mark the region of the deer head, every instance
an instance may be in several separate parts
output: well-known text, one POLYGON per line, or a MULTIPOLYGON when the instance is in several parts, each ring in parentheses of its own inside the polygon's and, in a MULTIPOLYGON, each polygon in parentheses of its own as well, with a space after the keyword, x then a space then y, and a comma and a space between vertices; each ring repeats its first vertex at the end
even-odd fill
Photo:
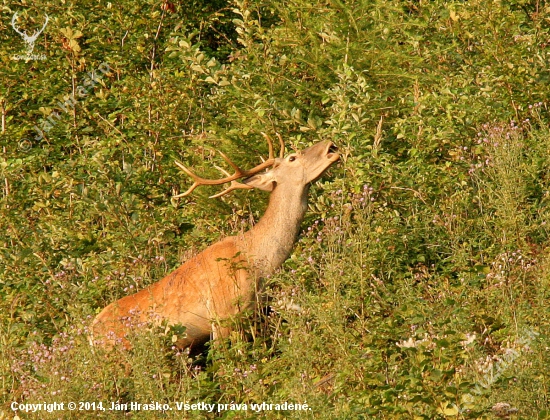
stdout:
POLYGON ((269 157, 264 162, 249 170, 243 170, 233 162, 222 152, 218 151, 223 158, 235 171, 231 176, 225 169, 215 167, 226 175, 226 177, 213 180, 197 176, 181 163, 175 162, 183 171, 194 179, 193 185, 185 192, 173 197, 178 198, 189 195, 195 188, 201 185, 220 185, 231 182, 230 186, 221 192, 210 197, 215 198, 226 194, 236 189, 248 189, 255 188, 271 192, 277 185, 304 187, 317 180, 329 166, 339 159, 337 148, 331 141, 321 142, 302 151, 298 151, 284 158, 285 147, 281 136, 277 133, 280 144, 280 156, 276 159, 273 154, 273 146, 271 138, 263 132, 269 146, 269 157), (239 178, 244 178, 242 182, 236 182, 239 178), (264 173, 260 171, 272 167, 264 173))
POLYGON ((336 146, 330 141, 321 142, 302 151, 298 151, 284 158, 283 157, 275 159, 270 170, 264 173, 254 175, 243 180, 244 185, 271 192, 277 187, 282 186, 287 188, 292 187, 298 188, 306 186, 317 180, 329 166, 339 159, 336 146))

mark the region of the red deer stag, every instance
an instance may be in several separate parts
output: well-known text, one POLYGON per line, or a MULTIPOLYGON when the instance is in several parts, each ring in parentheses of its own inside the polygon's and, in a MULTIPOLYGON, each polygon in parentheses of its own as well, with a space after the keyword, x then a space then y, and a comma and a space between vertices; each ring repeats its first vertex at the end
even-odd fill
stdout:
POLYGON ((261 289, 259 280, 274 272, 288 257, 297 238, 302 220, 307 208, 307 197, 310 184, 319 178, 339 157, 336 146, 330 141, 324 141, 284 158, 284 144, 281 136, 277 134, 281 144, 280 158, 274 158, 272 140, 262 132, 269 145, 269 159, 250 170, 241 169, 222 153, 222 157, 235 171, 233 175, 223 171, 226 177, 215 180, 205 179, 196 175, 180 163, 175 163, 195 181, 186 192, 174 197, 184 197, 201 185, 218 185, 230 183, 230 187, 211 197, 218 197, 233 190, 257 188, 271 192, 269 203, 264 215, 252 229, 236 236, 228 237, 210 246, 158 282, 132 295, 122 298, 103 309, 94 320, 92 327, 92 343, 110 348, 119 341, 126 349, 131 346, 125 335, 136 325, 143 325, 152 319, 167 321, 170 326, 180 324, 186 327, 186 337, 176 344, 182 348, 201 346, 211 338, 226 337, 229 332, 228 328, 221 326, 219 321, 227 319, 253 304, 257 291, 261 289))

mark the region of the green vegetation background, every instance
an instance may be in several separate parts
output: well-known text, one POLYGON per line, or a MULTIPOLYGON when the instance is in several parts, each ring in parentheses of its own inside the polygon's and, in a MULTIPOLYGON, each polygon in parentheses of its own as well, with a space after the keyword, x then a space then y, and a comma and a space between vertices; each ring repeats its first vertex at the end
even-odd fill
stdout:
POLYGON ((176 1, 0 1, 0 418, 127 418, 127 414, 102 411, 24 414, 11 412, 10 403, 67 401, 255 403, 307 402, 312 411, 137 412, 129 418, 209 418, 430 419, 547 418, 549 401, 550 155, 548 100, 550 92, 550 5, 537 0, 409 1, 326 0, 176 1), (219 148, 243 165, 254 165, 267 150, 259 132, 282 133, 290 150, 327 138, 338 144, 344 157, 310 192, 310 209, 293 255, 270 281, 266 293, 276 302, 285 298, 303 307, 299 313, 282 309, 270 317, 247 314, 236 322, 231 340, 216 344, 197 362, 171 348, 172 331, 152 331, 135 337, 135 351, 105 355, 88 348, 86 329, 97 312, 108 303, 157 280, 210 243, 247 226, 260 217, 267 201, 262 192, 237 192, 218 200, 207 199, 214 189, 202 188, 181 201, 171 198, 190 184, 172 162, 178 158, 209 177, 218 175, 213 165, 221 163, 213 150, 219 148), (10 23, 17 11, 16 26, 30 35, 50 17, 32 52, 44 60, 16 60, 28 47, 10 23), (77 98, 75 108, 62 106, 72 94, 77 98), (44 138, 37 137, 34 126, 44 129, 44 138))

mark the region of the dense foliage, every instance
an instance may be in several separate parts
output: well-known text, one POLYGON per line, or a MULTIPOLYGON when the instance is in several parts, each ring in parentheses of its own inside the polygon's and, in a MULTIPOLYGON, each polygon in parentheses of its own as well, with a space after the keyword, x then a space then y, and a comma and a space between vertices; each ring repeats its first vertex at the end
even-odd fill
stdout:
MULTIPOLYGON (((547 99, 550 95, 550 6, 537 0, 411 1, 202 0, 38 1, 2 1, 0 7, 0 418, 60 418, 60 412, 13 413, 11 401, 34 403, 60 401, 237 403, 249 405, 247 411, 132 412, 134 418, 256 418, 251 403, 308 403, 310 411, 264 411, 265 418, 413 419, 544 418, 548 416, 550 297, 550 135, 547 99), (267 296, 300 304, 301 313, 280 309, 269 316, 246 314, 235 322, 231 340, 216 343, 196 361, 170 347, 171 330, 160 329, 135 336, 134 351, 104 354, 87 346, 87 329, 93 316, 110 302, 154 282, 207 245, 258 220, 266 204, 264 192, 237 192, 216 201, 207 198, 215 189, 201 188, 185 199, 172 199, 190 183, 173 163, 176 158, 194 167, 197 173, 216 176, 214 165, 222 164, 215 147, 244 165, 254 165, 267 150, 260 133, 281 133, 291 147, 299 148, 325 138, 339 145, 344 158, 311 190, 309 212, 293 255, 269 282, 267 296), (30 55, 30 45, 12 26, 30 35, 49 18, 30 55)), ((113 417, 114 412, 61 412, 62 418, 113 417)))

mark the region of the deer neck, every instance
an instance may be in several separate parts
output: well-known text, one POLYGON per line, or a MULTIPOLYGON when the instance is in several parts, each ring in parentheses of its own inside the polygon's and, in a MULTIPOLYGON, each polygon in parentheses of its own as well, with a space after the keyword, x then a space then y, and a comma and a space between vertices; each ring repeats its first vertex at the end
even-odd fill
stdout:
POLYGON ((308 185, 289 191, 281 187, 275 187, 270 196, 269 203, 264 215, 252 229, 245 233, 243 238, 244 250, 255 269, 258 276, 263 277, 272 273, 288 258, 297 239, 301 223, 307 208, 308 185))

